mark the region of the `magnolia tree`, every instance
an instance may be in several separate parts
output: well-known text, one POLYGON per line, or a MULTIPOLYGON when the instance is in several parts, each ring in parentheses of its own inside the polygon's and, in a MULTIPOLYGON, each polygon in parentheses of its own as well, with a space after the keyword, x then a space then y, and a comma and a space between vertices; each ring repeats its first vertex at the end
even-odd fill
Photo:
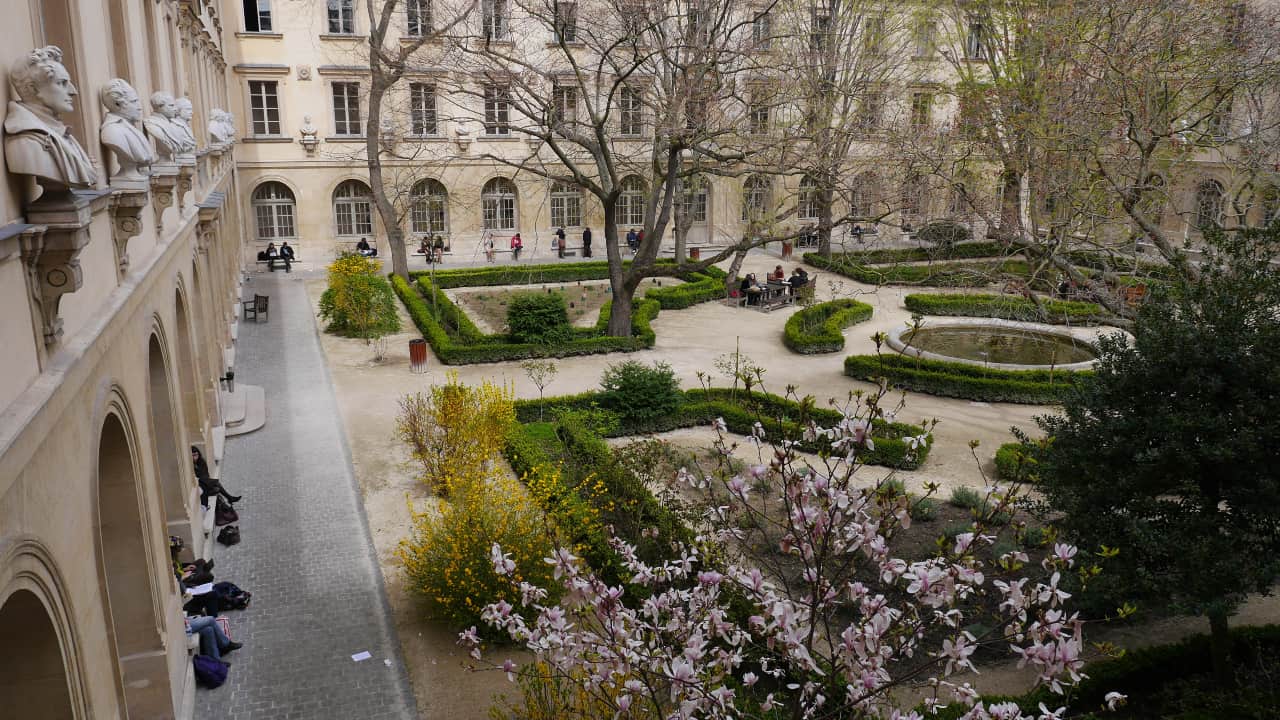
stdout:
MULTIPOLYGON (((988 564, 981 549, 994 543, 994 526, 982 519, 924 559, 905 560, 893 552, 895 537, 910 526, 910 499, 885 478, 869 484, 859 481, 864 455, 873 449, 872 423, 887 415, 879 409, 884 390, 869 399, 853 398, 843 409, 844 418, 831 428, 809 424, 801 440, 830 443, 819 462, 804 461, 791 440, 769 445, 759 425, 750 439, 758 459, 747 467, 727 461, 734 451, 722 421, 715 421, 716 453, 726 460, 709 472, 681 468, 675 482, 711 500, 693 545, 673 544, 671 559, 654 565, 640 560, 633 546, 616 538, 612 544, 631 575, 626 585, 609 586, 563 546, 545 561, 553 566, 560 600, 548 603, 548 589, 510 580, 518 606, 502 600, 485 608, 483 620, 532 652, 539 662, 520 667, 511 661, 490 665, 510 675, 571 682, 590 697, 588 716, 633 718, 920 718, 951 702, 965 705, 965 718, 1023 718, 1015 703, 984 703, 972 686, 953 677, 974 669, 974 652, 986 645, 1013 652, 1020 666, 1033 668, 1041 682, 1062 693, 1081 678, 1082 620, 1065 606, 1070 595, 1060 587, 1064 574, 1080 571, 1075 547, 1059 543, 1036 564, 1024 552, 1012 551, 988 564), (927 698, 905 699, 905 684, 925 682, 927 698), (979 618, 997 629, 985 632, 974 625, 979 618)), ((495 572, 510 579, 515 567, 506 549, 496 544, 490 550, 495 572)), ((993 490, 989 500, 995 509, 1008 509, 1021 492, 1012 486, 993 490)), ((479 630, 473 626, 459 638, 482 663, 479 630)), ((1061 718, 1066 711, 1043 706, 1030 717, 1061 718)), ((911 448, 922 448, 929 437, 904 438, 911 448)))

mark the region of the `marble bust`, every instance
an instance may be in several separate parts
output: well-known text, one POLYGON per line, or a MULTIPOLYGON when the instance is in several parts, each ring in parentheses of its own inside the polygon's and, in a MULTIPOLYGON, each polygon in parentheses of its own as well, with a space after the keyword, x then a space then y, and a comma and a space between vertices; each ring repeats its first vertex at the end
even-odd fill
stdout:
POLYGON ((224 110, 216 108, 210 111, 209 128, 209 133, 215 144, 224 146, 234 143, 235 128, 231 114, 224 110))
POLYGON ((313 124, 312 115, 304 115, 304 122, 300 129, 301 134, 304 140, 316 140, 318 135, 318 128, 313 124))
POLYGON ((197 147, 197 142, 192 131, 190 123, 193 116, 193 106, 191 100, 186 97, 176 98, 174 104, 176 111, 176 116, 172 117, 171 121, 181 132, 185 145, 190 148, 187 152, 193 151, 197 147))
POLYGON ((62 63, 62 51, 53 45, 33 50, 19 58, 10 69, 9 77, 14 99, 9 101, 7 114, 4 123, 6 160, 9 171, 16 174, 34 176, 45 188, 86 187, 96 184, 96 172, 89 158, 69 129, 60 119, 61 114, 72 112, 77 91, 62 63))
POLYGON ((151 145, 144 133, 137 125, 142 115, 141 103, 136 91, 124 79, 116 78, 107 83, 99 92, 100 101, 107 111, 100 132, 100 142, 114 153, 119 169, 111 177, 112 182, 122 181, 129 183, 145 182, 150 173, 149 166, 155 160, 151 145))
POLYGON ((174 128, 167 115, 160 110, 167 106, 172 107, 174 101, 171 95, 159 91, 152 94, 150 101, 153 111, 144 121, 147 133, 155 142, 160 159, 171 162, 176 154, 183 152, 182 141, 180 131, 174 128))

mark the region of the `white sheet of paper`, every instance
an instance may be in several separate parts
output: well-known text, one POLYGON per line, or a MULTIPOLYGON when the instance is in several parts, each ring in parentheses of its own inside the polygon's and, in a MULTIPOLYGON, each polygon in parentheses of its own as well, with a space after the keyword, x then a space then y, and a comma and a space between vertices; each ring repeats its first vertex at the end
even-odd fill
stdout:
POLYGON ((189 592, 194 596, 206 594, 212 592, 214 584, 211 582, 189 588, 189 592))
POLYGON ((351 655, 353 661, 360 662, 371 658, 371 653, 367 651, 362 651, 362 652, 351 655))

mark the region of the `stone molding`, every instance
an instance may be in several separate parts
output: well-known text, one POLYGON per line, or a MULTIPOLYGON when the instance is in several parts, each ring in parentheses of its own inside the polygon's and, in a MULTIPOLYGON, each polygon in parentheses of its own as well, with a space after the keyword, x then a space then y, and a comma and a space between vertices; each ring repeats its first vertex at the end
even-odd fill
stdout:
POLYGON ((62 297, 79 289, 83 283, 83 273, 79 260, 80 253, 90 240, 89 228, 94 212, 109 202, 112 190, 78 190, 43 196, 26 207, 27 219, 44 228, 43 233, 25 232, 22 241, 22 255, 30 295, 40 315, 42 333, 46 349, 57 345, 63 333, 63 324, 59 310, 62 297))
POLYGON ((163 214, 165 210, 173 205, 175 190, 178 184, 178 167, 170 163, 159 163, 153 166, 153 173, 151 177, 151 190, 153 194, 153 200, 152 204, 158 231, 163 229, 163 214))
POLYGON ((110 209, 112 220, 112 234, 117 264, 118 276, 122 278, 126 275, 129 262, 127 247, 129 240, 141 233, 142 229, 141 215, 143 209, 151 199, 149 191, 118 190, 112 195, 110 209))

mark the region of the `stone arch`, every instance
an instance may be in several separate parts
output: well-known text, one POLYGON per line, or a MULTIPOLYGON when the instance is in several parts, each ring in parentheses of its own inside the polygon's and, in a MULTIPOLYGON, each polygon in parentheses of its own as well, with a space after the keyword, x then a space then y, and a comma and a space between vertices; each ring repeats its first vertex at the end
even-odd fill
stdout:
POLYGON ((152 569, 155 565, 148 540, 151 534, 146 519, 143 475, 138 459, 136 436, 128 406, 118 388, 113 387, 108 392, 97 439, 95 478, 97 516, 96 543, 104 595, 103 609, 123 706, 130 717, 165 717, 173 713, 167 654, 161 631, 161 618, 152 569))
POLYGON ((484 183, 481 191, 482 221, 482 228, 486 231, 506 232, 519 230, 520 224, 519 192, 514 182, 509 178, 502 176, 495 176, 484 183))
POLYGON ((0 697, 5 698, 6 712, 12 711, 15 717, 84 719, 89 717, 80 642, 72 621, 75 614, 67 601, 66 587, 47 549, 34 539, 24 539, 0 545, 0 641, 13 650, 0 657, 0 697))
POLYGON ((192 522, 191 502, 193 485, 187 478, 186 441, 172 389, 170 368, 172 364, 166 351, 167 345, 162 339, 165 335, 157 317, 148 341, 148 407, 151 422, 155 463, 167 534, 181 537, 187 547, 195 551, 195 532, 192 522))
POLYGON ((199 375, 194 358, 194 335, 190 303, 184 286, 180 281, 175 290, 175 317, 177 357, 176 371, 182 418, 188 437, 201 438, 203 431, 202 418, 199 407, 199 385, 197 379, 199 375))

